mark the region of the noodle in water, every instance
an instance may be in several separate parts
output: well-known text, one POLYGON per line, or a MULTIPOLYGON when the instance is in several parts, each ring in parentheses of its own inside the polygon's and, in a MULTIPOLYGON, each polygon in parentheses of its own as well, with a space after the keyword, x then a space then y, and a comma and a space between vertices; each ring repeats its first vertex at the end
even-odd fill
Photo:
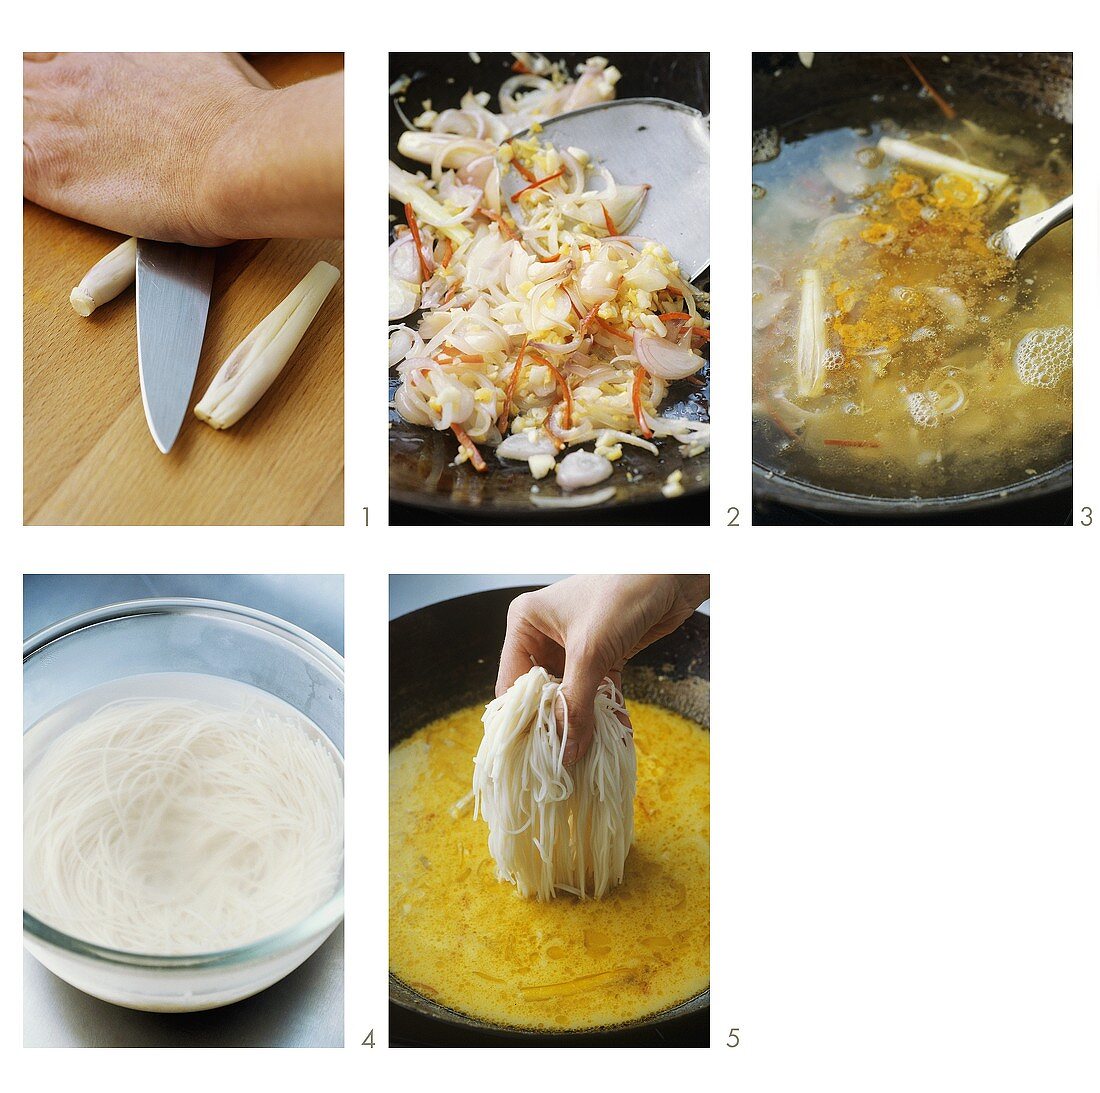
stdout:
POLYGON ((322 905, 337 890, 342 866, 342 782, 336 762, 322 742, 310 738, 301 722, 255 705, 235 710, 178 698, 112 702, 56 739, 27 774, 24 793, 24 884, 26 907, 44 922, 77 938, 119 950, 160 955, 210 953, 253 942, 294 925, 322 905))

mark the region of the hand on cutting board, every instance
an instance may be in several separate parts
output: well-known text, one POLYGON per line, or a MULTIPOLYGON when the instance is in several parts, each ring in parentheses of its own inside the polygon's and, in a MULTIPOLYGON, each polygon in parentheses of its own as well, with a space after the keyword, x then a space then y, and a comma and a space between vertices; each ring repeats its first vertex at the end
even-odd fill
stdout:
POLYGON ((535 664, 562 678, 564 695, 568 705, 570 730, 564 760, 569 765, 585 754, 591 741, 596 690, 608 674, 619 687, 621 670, 626 661, 655 641, 677 629, 709 595, 709 576, 659 575, 583 576, 572 577, 516 598, 510 605, 506 637, 501 655, 496 692, 500 695, 535 664))
POLYGON ((238 54, 228 53, 24 53, 24 196, 51 210, 128 235, 199 245, 217 245, 234 239, 340 237, 343 218, 343 74, 326 76, 276 90, 238 54))

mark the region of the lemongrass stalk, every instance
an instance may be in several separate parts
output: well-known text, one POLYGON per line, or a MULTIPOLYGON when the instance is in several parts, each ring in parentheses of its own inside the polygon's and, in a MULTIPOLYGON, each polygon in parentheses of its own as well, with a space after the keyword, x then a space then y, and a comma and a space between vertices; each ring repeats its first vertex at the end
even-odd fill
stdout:
POLYGON ((86 274, 70 294, 70 304, 78 314, 85 317, 90 316, 96 308, 116 297, 134 281, 136 274, 136 238, 129 238, 97 262, 86 274))
POLYGON ((877 147, 886 155, 908 166, 925 169, 933 173, 958 175, 983 184, 995 193, 1008 184, 1010 180, 1008 174, 978 166, 910 142, 894 138, 882 137, 877 147))
POLYGON ((297 347, 340 275, 335 267, 323 261, 318 263, 282 302, 248 334, 227 358, 194 411, 198 417, 216 429, 228 428, 240 420, 259 400, 278 376, 297 347))
POLYGON ((418 218, 452 240, 455 245, 460 245, 472 237, 472 233, 460 223, 452 223, 455 216, 423 189, 422 182, 412 175, 404 171, 390 161, 389 166, 389 192, 391 197, 400 202, 411 204, 418 218))
POLYGON ((445 168, 463 168, 476 159, 495 154, 496 146, 489 141, 463 138, 458 139, 452 134, 407 131, 399 138, 398 151, 409 159, 431 165, 442 152, 440 165, 445 168))
POLYGON ((802 292, 797 341, 796 374, 799 395, 803 397, 817 396, 823 391, 827 348, 826 325, 820 275, 817 270, 806 270, 801 273, 802 292))

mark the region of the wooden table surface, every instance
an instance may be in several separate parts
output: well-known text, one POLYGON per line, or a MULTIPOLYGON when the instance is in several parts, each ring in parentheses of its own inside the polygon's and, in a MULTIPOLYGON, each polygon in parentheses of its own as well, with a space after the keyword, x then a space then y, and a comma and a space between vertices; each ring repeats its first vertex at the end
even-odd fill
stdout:
MULTIPOLYGON (((84 319, 68 303, 69 293, 88 269, 122 239, 118 236, 24 203, 24 519, 27 524, 245 524, 343 524, 343 276, 282 373, 257 406, 233 428, 217 432, 188 412, 176 443, 167 457, 156 449, 145 420, 139 384, 133 288, 84 319)), ((344 269, 341 241, 276 240, 238 243, 219 250, 206 335, 191 401, 192 409, 227 355, 320 259, 344 269)), ((277 87, 341 68, 341 54, 276 54, 252 57, 254 65, 277 87)))

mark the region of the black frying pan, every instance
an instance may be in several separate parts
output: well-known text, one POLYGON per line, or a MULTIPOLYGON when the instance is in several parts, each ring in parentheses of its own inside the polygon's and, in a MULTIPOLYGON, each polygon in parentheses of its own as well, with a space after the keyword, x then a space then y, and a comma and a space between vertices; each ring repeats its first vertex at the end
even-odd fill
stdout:
MULTIPOLYGON (((780 129, 830 106, 875 93, 893 94, 907 87, 915 97, 921 88, 898 53, 818 53, 808 71, 793 53, 753 54, 753 128, 774 126, 780 129)), ((880 498, 827 489, 790 474, 774 461, 766 430, 753 426, 753 490, 757 500, 849 516, 863 515, 872 518, 933 518, 985 507, 1003 506, 1056 494, 1064 495, 1067 511, 1072 480, 1072 460, 1030 478, 991 489, 935 498, 880 498)), ((973 96, 1030 115, 1072 122, 1072 54, 1006 53, 912 54, 912 58, 933 86, 944 91, 957 102, 973 96)), ((929 119, 937 117, 935 104, 928 103, 929 119)))
MULTIPOLYGON (((452 434, 408 424, 393 409, 389 413, 390 500, 418 508, 491 519, 523 517, 525 521, 585 522, 586 509, 539 510, 530 503, 530 489, 534 481, 524 464, 507 466, 486 452, 490 470, 480 474, 467 463, 452 468, 458 447, 452 434)), ((466 53, 390 53, 390 84, 402 76, 414 77, 401 105, 411 119, 419 114, 425 99, 437 110, 456 106, 467 89, 491 93, 490 109, 497 109, 496 91, 512 71, 512 54, 482 53, 478 64, 466 53)), ((617 88, 617 98, 655 96, 671 99, 709 114, 709 53, 683 54, 664 53, 630 54, 602 54, 623 73, 617 88)), ((682 468, 685 497, 703 497, 709 489, 709 451, 685 460, 674 440, 664 439, 657 457, 627 446, 609 484, 623 484, 627 470, 641 477, 619 492, 623 496, 598 507, 600 511, 622 510, 624 518, 634 507, 659 503, 674 523, 673 513, 684 506, 665 500, 660 489, 669 474, 682 468)), ((699 388, 686 381, 674 385, 661 409, 665 415, 709 416, 709 364, 700 375, 705 385, 699 388)), ((405 125, 390 101, 389 158, 408 171, 424 170, 424 165, 414 163, 397 154, 397 144, 405 125)), ((550 54, 550 60, 565 60, 571 70, 598 51, 588 53, 550 54)), ((390 213, 403 223, 404 214, 397 202, 390 202, 390 213)), ((399 382, 391 369, 389 387, 391 400, 399 382)), ((548 492, 557 493, 551 479, 544 479, 548 492)), ((708 288, 709 272, 696 283, 708 288)), ((403 321, 413 326, 418 312, 403 321)))
MULTIPOLYGON (((426 724, 466 706, 489 701, 493 697, 499 654, 505 635, 508 606, 515 597, 532 588, 518 587, 476 593, 436 603, 390 622, 389 741, 391 748, 426 724)), ((709 1041, 709 990, 667 1011, 630 1025, 593 1033, 555 1034, 500 1028, 442 1006, 415 991, 390 974, 391 1043, 449 1046, 500 1045, 706 1046, 709 1041)), ((709 618, 696 612, 679 630, 644 650, 628 664, 623 674, 624 692, 631 698, 658 704, 709 728, 709 618)))

